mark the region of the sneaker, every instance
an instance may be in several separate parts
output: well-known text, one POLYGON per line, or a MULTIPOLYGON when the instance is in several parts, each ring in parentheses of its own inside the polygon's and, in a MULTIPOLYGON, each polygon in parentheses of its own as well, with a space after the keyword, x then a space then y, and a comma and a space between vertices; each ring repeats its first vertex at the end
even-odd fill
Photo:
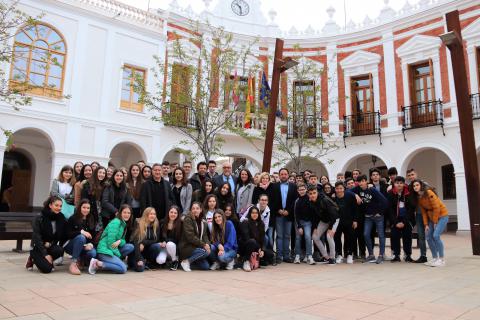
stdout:
POLYGON ((190 264, 188 260, 183 260, 181 263, 182 269, 187 272, 191 272, 192 271, 190 267, 190 264))
POLYGON ((97 259, 93 258, 90 261, 90 263, 88 269, 89 274, 94 275, 96 272, 98 268, 97 265, 97 259))
POLYGON ((275 261, 276 261, 277 264, 281 264, 283 262, 283 258, 278 256, 277 256, 275 261))
POLYGON ((353 264, 353 260, 354 260, 352 255, 348 255, 347 258, 347 264, 353 264))
POLYGON ((307 256, 307 263, 310 265, 315 265, 316 263, 311 255, 309 256, 307 256))
POLYGON ((343 257, 344 256, 340 255, 338 257, 337 255, 336 262, 337 263, 343 263, 343 257))
POLYGON ((384 261, 384 257, 381 255, 379 255, 376 260, 375 263, 378 264, 382 264, 384 261))
POLYGON ((243 266, 243 270, 247 272, 250 272, 251 270, 250 262, 248 260, 244 262, 243 266))
POLYGON ((284 262, 288 263, 292 263, 295 261, 290 257, 286 257, 288 258, 284 258, 283 261, 284 262))
POLYGON ((176 271, 178 268, 179 263, 178 260, 174 260, 176 261, 172 261, 170 268, 171 271, 176 271))
POLYGON ((214 262, 210 267, 210 270, 215 271, 213 270, 217 270, 220 266, 218 262, 214 262))
POLYGON ((331 266, 336 264, 336 260, 332 258, 328 259, 328 261, 327 265, 331 266))
POLYGON ((59 266, 63 265, 63 257, 61 257, 57 258, 57 259, 53 261, 53 263, 55 266, 59 266))
POLYGON ((367 263, 375 263, 376 261, 376 259, 374 255, 369 255, 369 256, 365 258, 364 262, 367 263))
POLYGON ((329 259, 324 257, 323 257, 317 262, 320 264, 325 264, 329 263, 329 259))
POLYGON ((438 258, 437 259, 433 259, 435 260, 430 264, 430 267, 440 267, 444 266, 442 262, 442 259, 438 258))
POLYGON ((421 256, 416 260, 413 262, 417 263, 421 263, 426 264, 424 263, 428 262, 428 260, 426 256, 421 256))
POLYGON ((33 261, 30 255, 29 255, 26 262, 25 267, 28 271, 33 271, 33 261))
POLYGON ((80 275, 81 273, 81 272, 78 267, 77 262, 72 262, 69 267, 69 272, 73 275, 80 275))
POLYGON ((300 264, 300 256, 298 255, 296 255, 294 260, 294 264, 300 264))
POLYGON ((314 251, 313 256, 314 261, 319 262, 321 262, 319 261, 323 258, 321 257, 319 252, 315 252, 314 251))
POLYGON ((408 255, 406 257, 405 255, 404 261, 408 263, 411 263, 415 261, 410 257, 412 256, 408 255))
POLYGON ((390 261, 393 263, 397 262, 401 262, 400 256, 394 256, 394 258, 390 261))
POLYGON ((308 256, 304 256, 303 260, 301 260, 305 263, 308 263, 308 256))
POLYGON ((439 258, 438 261, 439 259, 440 263, 439 267, 443 267, 446 266, 446 262, 444 258, 439 258))
POLYGON ((432 266, 432 264, 434 264, 436 262, 437 258, 433 258, 433 259, 424 263, 425 266, 432 266))
POLYGON ((234 269, 235 261, 236 260, 232 260, 227 264, 226 269, 227 270, 232 270, 234 269))
POLYGON ((395 259, 396 256, 392 254, 390 255, 385 255, 384 258, 385 261, 393 261, 391 260, 395 259))

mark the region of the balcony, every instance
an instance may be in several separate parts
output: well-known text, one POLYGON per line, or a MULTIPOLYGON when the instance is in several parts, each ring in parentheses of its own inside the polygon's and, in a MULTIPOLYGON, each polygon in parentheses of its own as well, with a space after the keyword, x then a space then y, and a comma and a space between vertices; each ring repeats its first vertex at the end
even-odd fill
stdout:
POLYGON ((440 125, 442 128, 443 135, 445 135, 444 128, 443 105, 441 100, 434 100, 405 107, 402 108, 403 118, 403 126, 402 130, 404 135, 404 139, 406 142, 405 132, 406 130, 440 125))
MULTIPOLYGON (((251 115, 250 113, 250 129, 262 130, 266 130, 267 124, 267 120, 266 116, 258 115, 252 113, 251 115)), ((231 121, 233 126, 234 127, 238 129, 245 128, 245 113, 243 112, 234 112, 233 116, 231 121)))
POLYGON ((382 144, 381 137, 381 131, 380 112, 368 112, 366 113, 360 113, 344 116, 344 142, 347 137, 361 136, 378 134, 380 139, 380 144, 382 144))
POLYGON ((168 126, 186 128, 191 128, 195 129, 198 128, 195 112, 194 108, 190 106, 171 102, 166 103, 162 113, 162 119, 165 125, 168 126))
POLYGON ((302 136, 307 139, 317 139, 322 138, 322 118, 318 116, 308 115, 310 116, 298 117, 291 117, 287 118, 287 139, 296 139, 302 136))
POLYGON ((476 93, 478 94, 473 94, 469 97, 471 98, 472 112, 473 119, 480 119, 480 93, 476 93))

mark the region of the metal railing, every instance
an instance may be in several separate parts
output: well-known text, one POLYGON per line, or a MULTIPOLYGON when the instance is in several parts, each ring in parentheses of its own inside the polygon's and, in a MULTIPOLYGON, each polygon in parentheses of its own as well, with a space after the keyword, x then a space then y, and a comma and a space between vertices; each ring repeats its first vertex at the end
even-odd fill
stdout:
POLYGON ((309 139, 315 139, 322 138, 322 118, 319 116, 310 115, 306 116, 292 117, 287 118, 287 139, 295 139, 303 136, 304 138, 309 139))
POLYGON ((443 134, 445 136, 444 127, 443 105, 441 100, 433 100, 405 107, 402 107, 403 121, 403 126, 402 130, 404 135, 404 139, 406 142, 405 131, 410 129, 427 127, 432 126, 441 125, 443 134))
POLYGON ((366 135, 381 134, 380 112, 368 112, 366 113, 358 113, 346 116, 344 116, 344 137, 361 136, 366 135))
MULTIPOLYGON (((250 129, 265 130, 266 130, 267 124, 267 120, 266 116, 258 115, 254 114, 250 114, 250 126, 249 124, 250 129)), ((246 128, 246 123, 245 125, 246 120, 245 113, 243 112, 235 112, 232 117, 232 125, 237 128, 246 128)))
POLYGON ((167 102, 162 114, 162 119, 165 125, 168 126, 187 128, 198 128, 195 111, 193 107, 187 105, 171 102, 167 102))
POLYGON ((480 119, 480 93, 478 93, 470 95, 471 100, 472 112, 473 119, 480 119))

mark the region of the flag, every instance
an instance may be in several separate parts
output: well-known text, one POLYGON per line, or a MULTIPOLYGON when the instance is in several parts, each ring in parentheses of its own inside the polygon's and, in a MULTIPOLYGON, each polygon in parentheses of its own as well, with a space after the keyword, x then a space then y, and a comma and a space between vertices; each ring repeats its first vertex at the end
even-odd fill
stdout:
POLYGON ((248 80, 247 98, 245 112, 244 124, 244 128, 251 128, 251 106, 252 108, 254 102, 253 91, 253 79, 249 77, 248 80))
POLYGON ((269 106, 271 94, 271 90, 269 86, 268 82, 266 78, 265 72, 263 72, 262 77, 261 87, 260 92, 260 100, 263 104, 264 108, 268 108, 269 106))
POLYGON ((237 70, 235 70, 235 72, 233 82, 232 99, 234 103, 234 106, 237 106, 239 102, 238 87, 238 83, 237 70))

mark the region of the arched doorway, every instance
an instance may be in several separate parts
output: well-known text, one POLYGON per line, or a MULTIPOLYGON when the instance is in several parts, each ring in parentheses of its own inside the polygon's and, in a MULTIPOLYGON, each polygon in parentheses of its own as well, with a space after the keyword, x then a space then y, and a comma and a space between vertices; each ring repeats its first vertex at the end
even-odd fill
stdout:
MULTIPOLYGON (((190 155, 189 157, 188 152, 189 151, 178 148, 176 148, 171 150, 166 153, 163 159, 163 161, 167 161, 171 164, 176 164, 180 167, 182 165, 184 161, 188 160, 192 161, 190 155)), ((195 170, 195 165, 192 164, 192 168, 194 172, 195 170)))
POLYGON ((387 178, 388 176, 387 172, 388 170, 387 163, 386 165, 385 161, 376 155, 370 154, 364 154, 355 157, 349 161, 343 168, 343 172, 348 171, 353 171, 354 169, 358 169, 369 178, 369 173, 372 168, 376 168, 380 170, 382 177, 387 178))
MULTIPOLYGON (((36 129, 30 128, 26 129, 22 129, 14 133, 12 137, 13 145, 4 153, 4 157, 0 191, 2 202, 7 199, 10 204, 10 211, 30 211, 35 208, 40 208, 49 194, 52 174, 52 161, 53 145, 49 137, 44 133, 36 129)), ((1 209, 6 209, 5 203, 1 209)))
POLYGON ((140 160, 146 161, 144 151, 138 146, 132 143, 127 142, 123 142, 118 144, 111 150, 110 154, 110 158, 109 165, 112 165, 117 168, 124 167, 128 168, 131 164, 136 163, 140 160))
POLYGON ((305 170, 310 170, 316 175, 320 178, 323 175, 329 176, 326 168, 322 162, 321 162, 317 159, 310 157, 302 157, 301 160, 300 166, 298 167, 293 160, 289 161, 286 166, 287 169, 291 171, 301 172, 305 170))

